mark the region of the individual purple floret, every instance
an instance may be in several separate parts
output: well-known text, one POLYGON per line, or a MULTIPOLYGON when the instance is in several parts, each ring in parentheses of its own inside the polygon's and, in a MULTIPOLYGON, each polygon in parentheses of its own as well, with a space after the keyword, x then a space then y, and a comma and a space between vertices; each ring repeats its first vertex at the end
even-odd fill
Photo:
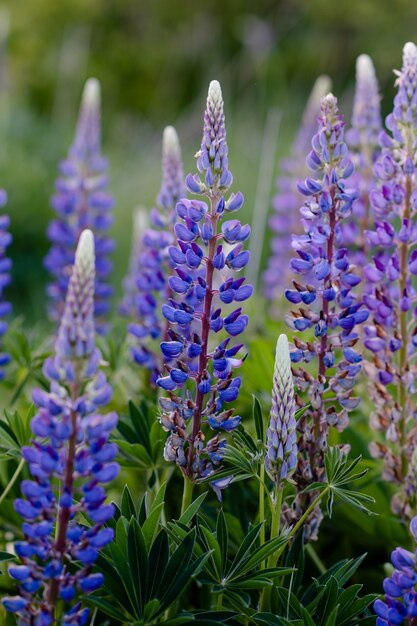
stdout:
MULTIPOLYGON (((330 93, 322 99, 317 135, 312 138, 312 149, 307 158, 308 165, 315 174, 315 178, 308 177, 297 186, 306 199, 300 210, 305 234, 293 236, 293 247, 298 256, 291 261, 291 269, 300 279, 293 281, 293 288, 286 291, 286 298, 297 307, 285 318, 290 328, 299 333, 307 332, 308 338, 304 341, 295 336, 291 359, 294 364, 314 362, 317 369, 314 375, 312 368, 294 367, 295 382, 301 392, 306 392, 311 406, 304 414, 298 425, 299 433, 298 445, 300 453, 297 471, 294 477, 299 490, 294 509, 288 513, 298 517, 305 497, 300 492, 312 481, 322 480, 324 475, 323 461, 329 427, 342 431, 348 425, 348 413, 357 406, 358 400, 352 397, 355 380, 361 368, 362 356, 355 348, 359 338, 354 327, 367 319, 368 312, 354 296, 352 290, 360 281, 349 261, 348 250, 340 246, 341 226, 351 213, 358 191, 349 187, 349 179, 354 170, 344 142, 344 122, 338 111, 336 98, 330 93)), ((318 519, 311 529, 313 538, 317 529, 318 519)))
MULTIPOLYGON (((417 549, 411 552, 401 547, 397 547, 391 554, 391 559, 394 569, 391 575, 383 580, 383 587, 385 594, 384 600, 378 599, 374 602, 374 610, 377 616, 376 622, 376 626, 394 626, 415 624, 417 619, 417 593, 415 588, 417 583, 417 549)), ((417 542, 417 517, 412 517, 410 524, 410 530, 415 542, 417 542)))
POLYGON ((311 138, 316 130, 321 98, 331 89, 331 82, 329 77, 322 75, 316 80, 305 109, 301 125, 291 149, 290 157, 281 161, 280 168, 281 172, 277 182, 277 193, 272 201, 274 212, 270 219, 269 224, 273 234, 271 240, 271 253, 266 270, 263 275, 264 291, 265 297, 269 300, 274 301, 282 297, 283 291, 290 279, 290 273, 287 269, 291 255, 291 234, 300 232, 300 223, 298 209, 303 200, 302 196, 297 189, 297 181, 307 175, 308 171, 305 161, 305 154, 309 151, 311 144, 311 138))
POLYGON ((97 331, 104 332, 106 328, 103 319, 110 309, 109 299, 113 290, 107 282, 113 265, 108 257, 114 248, 114 242, 108 235, 108 231, 113 221, 112 213, 113 199, 107 192, 108 181, 106 160, 101 156, 100 111, 100 86, 96 79, 90 78, 85 84, 76 132, 66 160, 60 164, 60 176, 56 182, 56 192, 51 201, 52 207, 56 213, 56 218, 51 221, 48 228, 48 238, 52 245, 43 263, 53 278, 46 291, 50 299, 49 314, 52 320, 59 322, 62 315, 75 252, 81 232, 88 227, 94 232, 96 245, 96 275, 94 311, 97 331))
POLYGON ((160 401, 163 412, 161 419, 162 426, 170 433, 165 446, 165 459, 177 463, 186 477, 192 480, 210 474, 213 470, 213 463, 220 462, 225 441, 218 434, 206 443, 202 428, 206 424, 215 432, 230 432, 239 425, 240 419, 228 405, 236 400, 241 382, 239 377, 233 378, 233 370, 242 364, 242 344, 232 344, 231 340, 246 330, 248 319, 240 304, 251 296, 253 287, 245 284, 245 278, 230 274, 241 271, 249 261, 250 253, 242 248, 250 233, 250 226, 241 224, 237 219, 223 219, 242 207, 243 201, 242 193, 231 194, 226 200, 225 195, 232 183, 232 175, 228 168, 228 153, 221 87, 217 81, 211 81, 209 89, 204 120, 204 132, 200 150, 197 154, 197 166, 201 176, 189 174, 186 179, 187 188, 193 194, 205 196, 208 202, 182 199, 176 206, 178 221, 174 228, 179 244, 168 249, 175 273, 169 279, 172 296, 162 308, 162 312, 169 324, 166 340, 161 343, 161 350, 165 360, 166 374, 158 378, 157 384, 169 394, 160 401), (223 313, 223 305, 234 304, 231 312, 223 313), (220 340, 215 335, 224 330, 227 337, 220 340), (192 420, 191 432, 187 434, 187 422, 192 420), (187 384, 188 391, 178 393, 187 384))
POLYGON ((134 319, 136 312, 136 302, 138 290, 136 285, 136 281, 141 269, 142 238, 144 232, 148 227, 148 216, 145 207, 141 206, 136 208, 133 214, 133 232, 131 252, 128 272, 123 281, 123 297, 119 307, 119 313, 124 317, 134 319))
MULTIPOLYGON (((10 303, 4 300, 4 290, 10 282, 11 261, 6 255, 6 251, 12 240, 11 234, 8 231, 10 221, 8 215, 4 214, 0 216, 0 339, 4 336, 8 328, 8 324, 4 319, 11 311, 11 307, 10 303)), ((0 380, 3 380, 5 376, 5 368, 10 361, 10 355, 4 352, 0 352, 0 380)), ((2 189, 0 189, 0 207, 3 207, 7 201, 7 193, 2 189)))
POLYGON ((22 498, 15 500, 15 509, 23 519, 23 540, 15 543, 15 550, 21 564, 9 566, 9 575, 18 582, 19 595, 2 600, 6 609, 18 614, 20 626, 47 626, 58 623, 68 626, 80 626, 87 623, 89 612, 78 600, 78 595, 88 593, 100 587, 103 581, 102 574, 93 572, 99 549, 113 540, 113 530, 103 526, 114 514, 113 505, 105 503, 106 493, 104 485, 116 477, 120 466, 114 461, 118 447, 109 441, 110 432, 117 424, 116 413, 98 414, 99 407, 108 403, 112 392, 103 373, 98 371, 101 355, 94 343, 94 241, 92 232, 86 229, 81 235, 69 284, 65 307, 55 347, 55 355, 45 362, 44 373, 50 381, 50 390, 35 389, 32 396, 38 410, 31 423, 33 441, 21 451, 28 465, 32 479, 21 481, 22 498), (83 514, 91 520, 91 525, 84 525, 83 514), (74 560, 81 565, 78 569, 73 566, 74 560))
POLYGON ((369 258, 369 246, 364 233, 373 225, 370 202, 370 192, 375 183, 373 168, 380 153, 379 136, 382 129, 379 90, 374 67, 371 59, 367 54, 363 54, 358 57, 356 65, 356 85, 351 127, 346 134, 346 139, 351 152, 351 157, 355 167, 355 171, 352 177, 354 184, 359 190, 359 196, 353 205, 353 209, 351 219, 343 225, 343 242, 351 252, 351 259, 363 270, 369 258))
POLYGON ((296 469, 298 448, 297 443, 294 390, 288 341, 285 334, 281 334, 277 342, 273 380, 272 401, 270 416, 270 421, 267 433, 267 451, 265 461, 265 466, 268 473, 275 482, 279 482, 291 476, 296 469))
POLYGON ((140 252, 137 264, 137 271, 134 282, 136 286, 134 320, 128 328, 132 340, 131 353, 135 362, 148 369, 151 375, 151 382, 155 383, 162 370, 163 364, 159 349, 153 344, 156 339, 164 339, 168 330, 167 323, 160 313, 161 303, 170 297, 171 289, 168 283, 168 277, 172 272, 168 248, 174 241, 174 226, 176 219, 175 207, 178 200, 185 195, 184 181, 179 140, 176 131, 171 125, 164 129, 162 157, 162 183, 157 201, 159 208, 151 211, 151 229, 146 229, 142 235, 140 252))
POLYGON ((373 354, 372 362, 367 365, 367 375, 375 383, 370 387, 371 397, 375 404, 375 411, 371 418, 373 428, 385 432, 387 443, 374 443, 371 449, 373 454, 384 459, 384 472, 387 479, 403 485, 403 489, 393 498, 394 511, 409 519, 415 512, 415 493, 408 493, 407 485, 416 481, 409 473, 409 466, 415 446, 415 379, 417 372, 415 361, 417 338, 414 277, 417 273, 417 253, 415 246, 417 239, 417 180, 416 176, 417 154, 417 47, 412 43, 406 43, 403 53, 403 67, 396 81, 398 90, 394 100, 394 111, 387 117, 386 126, 390 132, 381 134, 382 153, 375 166, 375 174, 379 182, 378 188, 371 192, 371 202, 377 218, 374 230, 367 233, 369 242, 373 249, 373 260, 364 270, 369 290, 364 299, 372 317, 372 323, 365 328, 364 344, 373 354))

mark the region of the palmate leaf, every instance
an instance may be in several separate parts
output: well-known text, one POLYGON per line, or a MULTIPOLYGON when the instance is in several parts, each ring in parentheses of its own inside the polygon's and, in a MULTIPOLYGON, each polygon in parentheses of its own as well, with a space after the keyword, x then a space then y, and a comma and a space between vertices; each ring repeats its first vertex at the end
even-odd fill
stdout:
MULTIPOLYGON (((196 529, 188 530, 184 538, 171 555, 166 531, 161 528, 154 541, 147 540, 143 527, 150 518, 146 517, 145 524, 141 525, 134 515, 129 521, 121 515, 116 524, 116 533, 114 542, 100 554, 96 566, 105 576, 103 595, 88 596, 87 603, 100 609, 103 613, 116 620, 129 623, 154 624, 158 617, 168 609, 172 603, 177 601, 191 580, 197 575, 211 554, 203 554, 197 559, 194 555, 196 529)), ((153 503, 154 511, 160 508, 162 495, 165 487, 153 503)))
POLYGON ((308 486, 304 492, 325 491, 327 495, 327 509, 329 517, 331 517, 335 498, 369 515, 375 514, 366 506, 375 502, 374 498, 366 494, 350 489, 349 485, 363 478, 368 473, 368 467, 360 471, 355 471, 358 464, 361 460, 361 455, 350 461, 345 453, 336 446, 328 449, 325 456, 326 482, 315 482, 308 486))

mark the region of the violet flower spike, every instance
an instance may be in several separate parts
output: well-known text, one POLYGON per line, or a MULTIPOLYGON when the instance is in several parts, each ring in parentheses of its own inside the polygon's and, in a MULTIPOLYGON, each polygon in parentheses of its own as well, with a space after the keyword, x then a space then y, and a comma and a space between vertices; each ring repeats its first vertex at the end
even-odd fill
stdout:
POLYGON ((273 380, 272 401, 269 426, 267 433, 267 451, 265 461, 266 470, 274 482, 280 482, 284 479, 289 478, 295 470, 297 463, 297 441, 295 411, 294 389, 288 340, 285 334, 281 334, 277 340, 273 380))
MULTIPOLYGON (((293 236, 293 247, 298 256, 291 261, 291 268, 300 280, 293 280, 293 288, 286 291, 286 298, 296 306, 286 318, 289 327, 299 333, 314 331, 314 341, 295 338, 291 358, 293 364, 315 360, 318 373, 314 376, 302 366, 294 368, 295 382, 300 391, 307 391, 311 407, 300 420, 299 465, 294 476, 299 491, 296 502, 300 505, 287 513, 297 515, 305 509, 304 502, 309 496, 301 493, 312 480, 319 481, 324 477, 324 455, 327 445, 328 430, 332 426, 341 431, 348 425, 348 413, 357 406, 358 400, 352 396, 355 380, 361 368, 362 355, 355 348, 359 338, 354 327, 367 319, 368 313, 357 300, 352 289, 361 282, 349 260, 348 250, 340 245, 341 226, 351 213, 358 191, 349 185, 353 168, 344 139, 344 122, 338 111, 337 100, 331 93, 322 99, 317 135, 312 138, 312 150, 306 159, 315 176, 299 182, 298 187, 306 199, 300 210, 305 234, 293 236), (325 389, 331 389, 336 397, 334 402, 324 399, 325 389)), ((316 536, 319 521, 317 517, 313 522, 311 538, 316 536)))
MULTIPOLYGON (((356 65, 356 85, 351 127, 346 134, 346 139, 351 152, 351 157, 355 167, 355 171, 352 177, 353 185, 359 189, 359 196, 353 205, 352 217, 348 222, 344 223, 342 228, 344 245, 351 251, 351 259, 362 271, 369 259, 369 243, 366 237, 366 232, 373 224, 373 218, 370 200, 370 192, 375 184, 373 169, 375 163, 380 154, 379 137, 382 130, 379 89, 374 67, 371 59, 367 54, 363 54, 358 57, 356 65)), ((366 289, 366 282, 361 286, 366 289)))
POLYGON ((87 228, 93 231, 96 242, 96 275, 94 312, 97 332, 102 333, 106 331, 104 319, 110 308, 109 299, 113 292, 108 282, 112 267, 109 257, 114 248, 114 243, 107 233, 113 222, 112 210, 114 202, 108 191, 107 163, 101 154, 100 113, 100 86, 96 79, 90 77, 85 84, 79 116, 74 140, 69 150, 67 159, 60 164, 60 176, 56 182, 56 192, 50 202, 57 216, 50 222, 47 235, 52 245, 43 263, 53 279, 46 290, 49 300, 48 312, 51 319, 59 323, 63 312, 66 294, 76 248, 82 231, 87 228))
MULTIPOLYGON (((179 244, 168 249, 175 273, 168 280, 173 295, 161 309, 169 324, 167 338, 160 346, 165 360, 166 374, 158 378, 157 383, 169 395, 160 399, 162 411, 161 424, 170 434, 165 445, 165 459, 180 466, 185 476, 192 481, 213 473, 215 464, 221 461, 225 441, 217 434, 205 444, 204 430, 207 426, 217 433, 231 431, 239 425, 240 419, 228 405, 236 400, 241 382, 239 377, 233 379, 233 371, 243 363, 242 344, 233 345, 232 339, 246 330, 248 319, 240 304, 252 295, 252 287, 245 284, 245 278, 232 275, 244 268, 249 261, 250 255, 242 246, 250 234, 250 226, 241 224, 237 219, 224 219, 227 214, 237 211, 244 204, 241 192, 224 197, 232 182, 232 175, 228 166, 228 151, 221 89, 218 81, 212 81, 209 88, 201 147, 196 156, 199 174, 186 176, 186 183, 190 193, 206 196, 208 204, 200 200, 181 200, 176 207, 178 221, 174 228, 179 244), (235 303, 236 308, 224 315, 221 307, 235 303), (224 329, 227 338, 219 340, 214 337, 224 329), (187 422, 191 419, 192 425, 188 434, 187 422)), ((228 485, 227 481, 213 485, 217 491, 228 485)))
MULTIPOLYGON (((398 546, 391 554, 391 559, 394 569, 390 576, 385 578, 383 582, 383 588, 385 595, 384 600, 380 599, 375 600, 373 607, 377 617, 376 622, 376 626, 389 626, 408 625, 414 623, 417 613, 417 594, 415 590, 415 584, 417 580, 417 548, 412 552, 398 546)), ((417 517, 412 517, 410 524, 410 531, 414 540, 414 544, 417 544, 417 517)))
POLYGON ((371 417, 371 427, 386 433, 386 443, 376 442, 370 447, 374 456, 384 458, 384 472, 385 478, 403 486, 392 502, 393 510, 407 519, 414 514, 416 503, 416 492, 407 486, 414 481, 410 467, 411 455, 414 448, 415 426, 414 412, 415 398, 414 381, 417 371, 414 359, 417 343, 417 327, 415 321, 415 303, 416 295, 413 276, 417 273, 416 261, 417 220, 417 47, 409 42, 404 46, 402 70, 397 75, 393 112, 386 118, 387 133, 381 133, 381 155, 373 168, 380 184, 371 193, 371 203, 377 217, 374 230, 367 233, 373 256, 372 262, 363 270, 370 290, 363 298, 372 316, 372 321, 365 329, 364 345, 374 355, 367 367, 367 375, 374 384, 369 388, 376 410, 371 417))
POLYGON ((133 211, 133 232, 130 259, 128 272, 123 281, 123 297, 119 307, 119 313, 124 317, 132 319, 135 317, 137 292, 136 279, 141 270, 142 237, 144 232, 148 227, 148 215, 145 207, 140 206, 133 211))
POLYGON ((167 250, 174 242, 174 227, 176 220, 175 206, 178 200, 185 195, 180 145, 176 131, 171 125, 164 129, 162 147, 162 181, 157 200, 158 208, 151 211, 151 227, 143 231, 140 244, 141 248, 136 265, 136 273, 133 279, 135 286, 133 322, 128 326, 131 343, 131 354, 134 361, 149 370, 153 385, 162 371, 163 361, 159 350, 154 340, 166 339, 167 322, 160 313, 161 305, 172 293, 167 279, 172 273, 172 263, 167 250))
POLYGON ((105 504, 106 494, 103 485, 114 479, 120 469, 114 459, 117 453, 117 446, 109 441, 110 432, 117 425, 117 415, 113 413, 103 415, 98 413, 99 407, 107 404, 111 396, 111 390, 103 373, 97 370, 102 356, 94 344, 94 287, 95 273, 94 240, 92 232, 86 229, 81 235, 69 284, 64 312, 55 346, 55 354, 44 363, 44 373, 50 381, 50 390, 35 389, 32 396, 38 410, 31 423, 33 438, 31 445, 22 448, 22 455, 28 463, 31 479, 22 481, 21 488, 23 497, 15 500, 15 510, 23 519, 24 540, 15 543, 15 551, 21 563, 9 565, 9 573, 18 583, 18 595, 1 600, 6 609, 18 615, 21 626, 52 625, 57 620, 68 626, 81 626, 87 623, 90 612, 78 601, 78 596, 95 590, 103 584, 103 574, 94 573, 94 563, 98 556, 98 550, 113 540, 113 529, 102 526, 114 515, 114 505, 105 504), (85 514, 93 523, 89 526, 85 525, 79 513, 85 514), (67 566, 75 561, 82 565, 78 570, 67 566), (62 614, 57 615, 57 606, 62 603, 62 614))
MULTIPOLYGON (((7 249, 10 245, 12 241, 12 237, 8 230, 10 222, 8 215, 2 214, 0 217, 0 339, 7 333, 8 325, 4 318, 8 316, 11 312, 11 304, 4 300, 4 291, 10 282, 10 273, 12 264, 10 259, 6 255, 7 249)), ((5 378, 5 369, 11 359, 9 354, 5 352, 0 352, 0 381, 5 378)), ((0 207, 3 207, 7 202, 7 193, 2 189, 0 189, 0 207)))
POLYGON ((277 181, 277 193, 272 200, 272 204, 274 212, 269 221, 269 225, 273 234, 270 242, 271 250, 267 268, 263 274, 264 295, 269 301, 275 301, 281 298, 284 289, 288 284, 291 274, 287 269, 291 255, 291 249, 290 242, 292 233, 301 233, 298 209, 304 198, 297 189, 297 181, 308 174, 308 169, 305 162, 305 155, 311 147, 311 138, 315 131, 320 108, 320 100, 331 89, 331 79, 327 76, 323 75, 318 77, 314 85, 307 103, 299 130, 292 145, 289 158, 283 159, 280 164, 280 175, 277 181))

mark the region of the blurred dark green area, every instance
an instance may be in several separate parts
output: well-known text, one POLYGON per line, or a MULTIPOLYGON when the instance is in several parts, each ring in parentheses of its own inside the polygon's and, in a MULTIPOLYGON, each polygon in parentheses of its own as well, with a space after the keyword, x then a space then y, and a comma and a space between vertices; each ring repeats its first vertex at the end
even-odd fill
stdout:
MULTIPOLYGON (((193 156, 199 145, 206 89, 211 78, 220 79, 224 92, 231 163, 236 188, 240 188, 246 196, 246 218, 250 220, 259 190, 257 186, 265 143, 273 157, 272 176, 264 176, 262 193, 267 200, 271 196, 279 158, 286 153, 300 118, 303 106, 317 74, 329 73, 346 116, 350 117, 355 58, 364 51, 373 57, 381 85, 384 113, 389 111, 393 88, 392 68, 400 67, 403 42, 416 37, 417 5, 413 0, 322 0, 230 0, 195 2, 184 0, 8 0, 0 6, 0 184, 8 190, 14 242, 11 252, 14 264, 13 284, 9 291, 17 313, 24 312, 31 322, 44 316, 44 273, 41 261, 47 249, 45 230, 52 213, 48 205, 53 186, 57 161, 65 155, 73 131, 83 82, 91 74, 99 78, 102 84, 104 152, 110 160, 111 188, 117 201, 114 235, 118 243, 113 280, 118 294, 130 243, 130 213, 138 203, 151 208, 158 190, 160 171, 160 138, 164 125, 176 124, 181 139, 186 172, 194 168, 193 156), (264 133, 268 112, 277 110, 282 114, 279 132, 264 133)), ((261 250, 265 261, 267 244, 261 250)))

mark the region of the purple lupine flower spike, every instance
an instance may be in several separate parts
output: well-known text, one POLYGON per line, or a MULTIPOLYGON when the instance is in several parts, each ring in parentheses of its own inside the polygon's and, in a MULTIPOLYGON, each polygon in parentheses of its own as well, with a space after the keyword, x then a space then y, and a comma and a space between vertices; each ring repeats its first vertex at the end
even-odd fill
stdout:
POLYGON ((109 257, 114 248, 114 241, 107 235, 113 220, 112 214, 113 200, 106 190, 108 184, 107 163, 101 154, 100 119, 100 86, 96 79, 90 78, 85 85, 74 141, 69 150, 67 159, 60 164, 60 176, 56 183, 56 192, 51 201, 52 206, 56 213, 56 218, 51 221, 48 228, 48 238, 52 244, 44 262, 52 278, 47 291, 49 298, 49 314, 51 319, 59 322, 62 316, 69 279, 76 249, 81 232, 88 227, 93 231, 96 243, 96 257, 95 314, 97 332, 105 332, 104 316, 109 312, 109 299, 113 292, 107 280, 113 267, 109 257))
POLYGON ((265 461, 265 466, 268 473, 274 481, 279 482, 291 476, 295 470, 297 463, 297 442, 293 377, 291 369, 291 363, 287 337, 282 333, 277 340, 273 381, 272 402, 269 427, 267 433, 267 451, 265 461))
POLYGON ((148 215, 145 207, 141 206, 134 210, 133 217, 133 231, 131 251, 129 263, 129 270, 123 281, 123 297, 119 307, 119 312, 122 316, 133 319, 135 317, 136 309, 137 288, 136 283, 137 277, 141 270, 142 237, 144 232, 148 227, 148 215))
MULTIPOLYGON (((351 127, 346 134, 346 138, 351 154, 355 169, 352 179, 360 194, 353 206, 352 216, 348 223, 343 224, 343 237, 344 245, 350 249, 353 261, 360 267, 362 271, 368 260, 369 254, 369 246, 365 233, 373 224, 370 202, 370 192, 375 183, 373 168, 380 153, 379 136, 382 129, 379 88, 371 58, 367 54, 363 54, 358 57, 356 65, 356 85, 351 127)), ((366 289, 366 282, 361 286, 366 289)))
MULTIPOLYGON (((7 330, 8 325, 4 318, 11 313, 11 304, 4 300, 4 290, 10 282, 11 261, 6 255, 6 251, 12 240, 11 234, 8 231, 10 221, 8 215, 4 214, 0 216, 0 339, 4 336, 7 330)), ((0 352, 0 380, 3 380, 5 376, 5 368, 10 361, 10 355, 5 352, 0 352)), ((2 189, 0 189, 0 207, 3 207, 7 201, 7 193, 2 189)))
MULTIPOLYGON (((300 391, 307 391, 311 407, 304 414, 298 427, 301 434, 298 444, 300 455, 297 471, 294 477, 299 489, 295 508, 287 513, 298 515, 303 510, 306 497, 301 493, 311 480, 322 480, 324 473, 323 461, 329 427, 334 426, 341 432, 348 424, 348 412, 357 406, 358 400, 352 397, 355 380, 361 368, 362 355, 354 348, 359 339, 355 326, 366 320, 368 313, 357 300, 351 289, 361 282, 349 261, 348 250, 340 245, 341 226, 351 213, 358 191, 349 185, 353 168, 344 139, 344 122, 338 111, 337 100, 331 93, 322 99, 317 133, 312 139, 312 149, 306 160, 315 176, 299 182, 298 188, 306 200, 300 211, 305 234, 293 236, 293 247, 298 256, 291 261, 291 268, 298 278, 286 292, 287 299, 296 306, 287 317, 287 324, 296 332, 308 331, 309 336, 305 341, 295 336, 291 359, 294 364, 315 360, 318 369, 315 375, 303 367, 294 367, 295 381, 300 391), (329 389, 333 392, 335 399, 324 399, 324 392, 329 389)), ((319 509, 310 528, 311 538, 316 536, 320 513, 319 509)))
POLYGON ((171 125, 164 129, 162 147, 162 181, 157 200, 158 208, 151 210, 151 222, 152 228, 144 229, 141 240, 141 251, 139 255, 135 280, 136 287, 134 321, 127 327, 132 341, 131 353, 135 362, 144 367, 150 372, 152 384, 154 383, 162 371, 163 363, 159 349, 154 345, 156 340, 166 338, 167 323, 160 313, 161 303, 170 297, 171 291, 167 278, 172 272, 168 248, 174 241, 174 226, 176 219, 175 206, 178 200, 185 195, 180 145, 176 131, 171 125))
POLYGON ((22 626, 37 624, 49 626, 58 620, 68 626, 80 626, 87 623, 89 612, 78 600, 78 595, 88 593, 100 587, 103 581, 103 575, 93 572, 99 549, 113 540, 113 530, 102 525, 114 515, 113 505, 105 504, 106 494, 103 484, 110 482, 118 473, 118 465, 114 460, 118 447, 109 441, 110 433, 117 423, 117 415, 113 413, 101 415, 98 409, 110 400, 111 390, 103 373, 98 371, 101 355, 94 343, 94 292, 95 272, 94 239, 91 230, 86 230, 81 234, 69 283, 65 307, 55 346, 55 355, 45 362, 44 371, 50 382, 50 390, 35 389, 32 396, 38 410, 31 423, 33 438, 31 445, 22 448, 22 454, 28 464, 31 479, 21 482, 22 497, 15 500, 15 509, 24 520, 22 527, 24 540, 16 543, 14 548, 21 564, 9 566, 9 575, 17 581, 19 595, 2 599, 6 610, 16 613, 22 626), (89 517, 91 525, 86 526, 80 514, 89 517), (70 566, 75 560, 82 565, 78 570, 70 566), (57 614, 57 607, 62 605, 62 613, 57 614))
POLYGON ((297 181, 309 174, 305 161, 305 155, 311 147, 311 138, 315 132, 320 106, 320 100, 331 89, 331 82, 329 77, 324 75, 317 78, 306 106, 300 128, 293 143, 289 158, 283 159, 280 164, 280 175, 277 181, 277 193, 272 201, 274 212, 270 219, 269 224, 273 234, 271 240, 271 252, 267 268, 263 274, 264 294, 268 300, 274 301, 281 297, 284 289, 290 279, 290 273, 287 269, 291 255, 290 239, 292 234, 301 232, 298 209, 303 200, 301 195, 297 189, 297 181))
MULTIPOLYGON (((175 273, 168 280, 173 295, 161 309, 169 324, 166 340, 161 343, 161 350, 165 360, 166 374, 158 378, 157 384, 169 394, 160 400, 163 411, 161 424, 170 434, 165 445, 165 459, 178 464, 190 480, 211 474, 214 469, 213 465, 220 462, 225 441, 218 434, 204 445, 203 430, 207 424, 214 432, 234 430, 241 420, 228 405, 236 400, 241 382, 239 377, 233 378, 233 370, 242 364, 242 344, 233 345, 232 340, 246 329, 248 319, 240 304, 251 296, 253 287, 245 284, 245 278, 232 275, 244 268, 249 261, 250 253, 242 248, 250 233, 250 226, 241 224, 237 219, 223 219, 230 213, 237 211, 243 204, 242 193, 231 194, 226 200, 225 195, 232 182, 232 175, 228 166, 228 153, 222 95, 219 83, 213 80, 209 87, 201 148, 196 156, 199 174, 186 176, 186 184, 191 193, 205 196, 208 202, 183 199, 177 203, 176 211, 179 219, 174 228, 179 244, 168 249, 175 273), (225 314, 222 307, 234 303, 232 311, 225 314), (215 337, 223 329, 227 337, 220 340, 215 337), (191 433, 187 434, 187 423, 192 419, 191 433)), ((227 482, 213 485, 217 491, 226 486, 227 482)))
POLYGON ((372 363, 367 364, 367 375, 374 383, 369 389, 375 405, 375 411, 371 418, 371 426, 386 433, 387 443, 376 442, 370 447, 374 456, 384 458, 384 474, 386 478, 402 486, 392 501, 394 511, 408 518, 415 512, 415 492, 408 486, 415 481, 409 466, 415 442, 415 422, 414 415, 416 366, 413 359, 416 351, 415 297, 414 276, 417 272, 416 261, 417 167, 417 48, 412 42, 404 45, 402 70, 397 73, 396 85, 398 90, 394 100, 394 111, 385 119, 389 133, 382 132, 380 138, 382 151, 374 169, 379 184, 371 193, 371 203, 377 218, 374 230, 367 233, 372 252, 372 262, 363 269, 369 290, 363 298, 372 315, 372 323, 365 328, 364 344, 373 355, 372 363))
MULTIPOLYGON (((417 593, 415 589, 415 585, 417 581, 417 548, 412 552, 401 547, 397 547, 391 554, 391 561, 394 569, 390 575, 383 580, 384 600, 380 599, 375 600, 373 607, 377 617, 376 622, 376 626, 393 626, 414 624, 417 617, 417 593)), ((410 530, 415 546, 417 543, 417 517, 412 517, 410 524, 410 530)))

